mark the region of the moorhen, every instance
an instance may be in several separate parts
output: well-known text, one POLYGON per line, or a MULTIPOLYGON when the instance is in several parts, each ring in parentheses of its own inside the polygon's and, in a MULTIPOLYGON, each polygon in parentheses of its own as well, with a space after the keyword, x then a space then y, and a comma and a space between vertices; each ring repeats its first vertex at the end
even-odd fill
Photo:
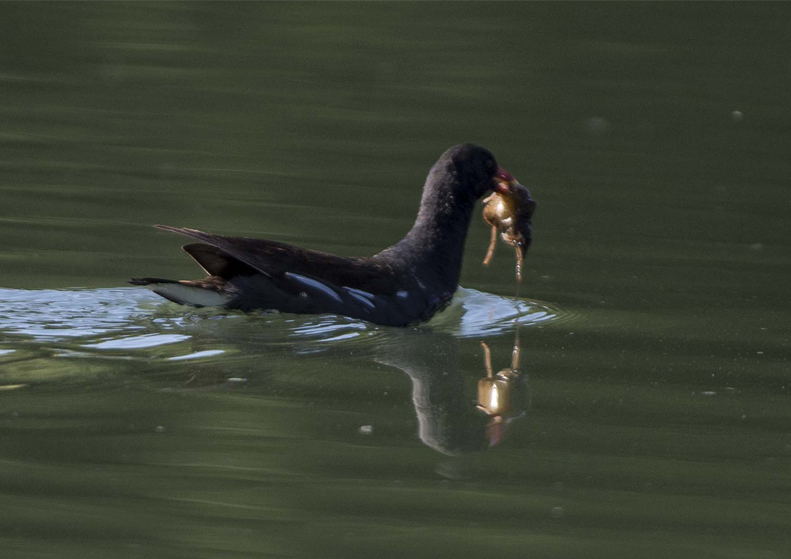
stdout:
POLYGON ((370 258, 348 258, 301 248, 273 241, 215 235, 193 229, 156 225, 160 229, 181 234, 199 241, 182 247, 210 276, 204 279, 179 281, 156 278, 133 278, 129 283, 145 286, 170 301, 195 307, 214 306, 245 311, 263 309, 291 313, 328 313, 347 316, 386 326, 407 326, 426 321, 449 304, 458 285, 466 236, 476 201, 489 191, 508 193, 508 186, 516 183, 512 176, 498 166, 493 155, 485 148, 471 144, 461 144, 448 149, 431 168, 424 185, 420 207, 415 223, 402 240, 370 258))

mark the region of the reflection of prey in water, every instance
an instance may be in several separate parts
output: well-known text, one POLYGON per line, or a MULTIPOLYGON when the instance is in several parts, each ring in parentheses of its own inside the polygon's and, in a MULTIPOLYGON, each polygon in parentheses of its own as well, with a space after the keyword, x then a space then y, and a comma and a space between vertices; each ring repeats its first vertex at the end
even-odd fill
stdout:
POLYGON ((486 376, 479 381, 477 406, 465 389, 465 375, 460 365, 459 352, 459 339, 449 335, 422 331, 407 331, 381 348, 377 361, 400 369, 410 377, 413 385, 412 396, 419 424, 419 437, 428 446, 442 453, 453 456, 485 450, 499 443, 513 420, 524 415, 529 405, 528 389, 526 375, 518 371, 520 353, 517 334, 513 351, 511 367, 492 375, 490 349, 484 344, 486 376))

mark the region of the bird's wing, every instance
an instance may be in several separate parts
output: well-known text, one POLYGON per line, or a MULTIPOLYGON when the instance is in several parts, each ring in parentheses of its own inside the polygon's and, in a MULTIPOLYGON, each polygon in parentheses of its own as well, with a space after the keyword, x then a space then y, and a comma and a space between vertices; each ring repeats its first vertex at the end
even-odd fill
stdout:
POLYGON ((406 290, 399 290, 398 275, 389 264, 365 258, 347 258, 266 240, 230 237, 205 233, 198 230, 157 225, 159 229, 181 234, 200 241, 183 247, 207 273, 225 278, 233 283, 242 295, 238 300, 238 308, 245 310, 256 308, 271 308, 286 312, 343 314, 383 324, 404 325, 415 320, 409 315, 410 295, 406 290))
POLYGON ((289 273, 302 275, 336 284, 369 291, 378 294, 388 294, 393 291, 392 282, 396 274, 389 264, 365 258, 348 258, 267 240, 225 236, 206 233, 194 229, 155 225, 159 229, 172 232, 193 238, 202 242, 185 245, 184 249, 210 274, 227 278, 240 274, 247 275, 252 270, 273 277, 289 273), (237 262, 229 261, 229 256, 237 262))

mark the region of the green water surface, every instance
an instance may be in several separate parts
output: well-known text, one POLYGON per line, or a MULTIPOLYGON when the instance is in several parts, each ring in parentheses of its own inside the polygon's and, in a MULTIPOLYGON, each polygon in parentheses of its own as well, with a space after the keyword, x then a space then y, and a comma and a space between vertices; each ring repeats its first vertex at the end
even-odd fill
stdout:
POLYGON ((791 558, 791 104, 791 9, 783 3, 240 3, 0 2, 0 557, 11 559, 53 558, 442 557, 583 558, 791 558), (512 252, 500 245, 491 267, 481 267, 489 236, 482 219, 475 219, 469 235, 461 290, 453 307, 427 326, 406 330, 381 328, 337 317, 224 314, 175 306, 124 282, 132 276, 199 277, 201 272, 179 248, 183 240, 150 227, 154 222, 266 238, 346 255, 367 256, 400 239, 414 219, 425 173, 446 147, 468 141, 486 146, 539 200, 519 301, 515 301, 512 252), (478 384, 485 376, 482 340, 490 347, 494 372, 509 367, 518 325, 520 358, 511 412, 493 417, 476 408, 478 384))

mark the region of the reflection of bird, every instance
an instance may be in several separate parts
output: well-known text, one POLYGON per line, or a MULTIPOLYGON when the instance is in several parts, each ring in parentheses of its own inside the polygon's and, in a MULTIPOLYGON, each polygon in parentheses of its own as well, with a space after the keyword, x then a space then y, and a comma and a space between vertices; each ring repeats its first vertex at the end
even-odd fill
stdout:
MULTIPOLYGON (((398 368, 408 375, 412 382, 412 397, 418 421, 418 434, 424 444, 446 455, 456 456, 485 450, 501 442, 511 422, 525 414, 529 400, 526 378, 513 369, 508 369, 514 373, 507 378, 501 376, 504 371, 493 377, 489 364, 488 375, 479 382, 479 405, 474 405, 465 387, 465 374, 461 365, 459 340, 446 334, 417 329, 404 331, 390 343, 380 345, 376 359, 378 362, 398 368), (489 380, 497 381, 496 389, 508 405, 495 408, 485 406, 491 399, 481 400, 481 385, 489 380)), ((518 341, 514 348, 513 364, 518 363, 518 341)), ((485 393, 491 395, 491 390, 485 393)))
POLYGON ((486 450, 491 444, 487 436, 491 418, 473 404, 465 386, 465 378, 461 365, 459 339, 449 335, 419 329, 405 331, 391 342, 378 347, 377 361, 399 369, 408 375, 412 382, 412 397, 418 421, 418 435, 424 444, 446 455, 455 456, 486 450))
POLYGON ((214 235, 195 230, 164 226, 158 228, 187 236, 199 241, 182 247, 209 275, 207 279, 175 281, 157 278, 135 278, 130 281, 135 285, 146 285, 156 293, 174 302, 196 306, 218 306, 240 310, 271 309, 293 313, 328 313, 344 315, 384 325, 403 326, 425 321, 448 305, 458 285, 465 240, 475 202, 490 190, 503 190, 512 177, 498 166, 492 154, 484 148, 470 144, 461 144, 448 149, 432 167, 425 183, 418 216, 412 228, 401 241, 370 258, 348 258, 300 248, 272 241, 214 235))

